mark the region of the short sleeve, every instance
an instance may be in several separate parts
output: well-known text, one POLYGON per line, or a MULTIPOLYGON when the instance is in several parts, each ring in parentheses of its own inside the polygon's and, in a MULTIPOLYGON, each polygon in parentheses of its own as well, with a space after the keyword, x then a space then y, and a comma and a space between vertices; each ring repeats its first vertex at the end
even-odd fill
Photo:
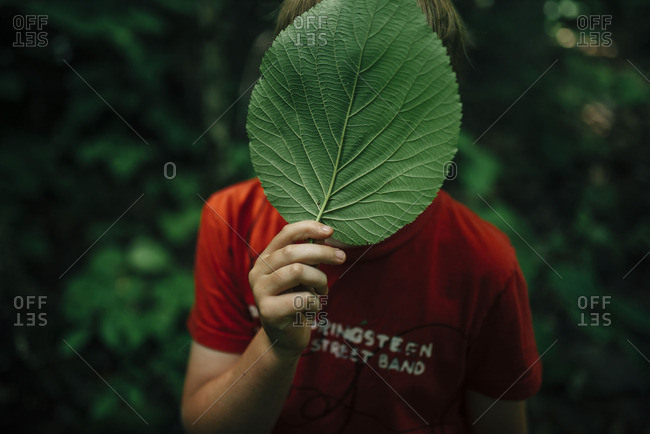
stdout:
POLYGON ((228 199, 217 195, 211 197, 204 207, 202 212, 196 249, 194 277, 195 283, 195 300, 187 322, 188 329, 193 339, 204 346, 225 352, 242 353, 245 349, 253 336, 254 326, 243 292, 248 288, 248 282, 244 285, 238 284, 235 277, 235 246, 232 240, 232 224, 227 222, 235 219, 228 218, 236 211, 228 208, 228 199))
POLYGON ((541 386, 542 363, 538 354, 534 337, 531 314, 526 283, 518 264, 504 288, 496 297, 481 324, 475 339, 470 343, 467 368, 467 388, 491 397, 509 400, 524 400, 535 394, 541 386))

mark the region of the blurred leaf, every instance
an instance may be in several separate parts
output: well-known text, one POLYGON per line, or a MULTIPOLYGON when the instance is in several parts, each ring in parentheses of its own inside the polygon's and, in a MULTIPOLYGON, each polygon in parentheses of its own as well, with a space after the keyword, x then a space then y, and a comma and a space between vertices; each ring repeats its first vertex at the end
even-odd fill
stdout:
POLYGON ((129 260, 132 266, 141 271, 146 272, 154 272, 163 270, 169 265, 170 261, 169 255, 162 245, 148 238, 138 238, 133 243, 128 254, 129 260))
POLYGON ((164 232, 165 236, 173 243, 179 243, 186 242, 193 239, 196 235, 197 230, 199 223, 201 210, 200 205, 194 208, 190 208, 174 213, 165 213, 161 215, 159 222, 160 226, 164 232))

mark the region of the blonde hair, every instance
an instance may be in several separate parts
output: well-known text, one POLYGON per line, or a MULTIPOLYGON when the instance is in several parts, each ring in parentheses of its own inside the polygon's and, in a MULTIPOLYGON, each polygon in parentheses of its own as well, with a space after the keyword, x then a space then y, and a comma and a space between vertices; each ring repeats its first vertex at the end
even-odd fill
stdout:
MULTIPOLYGON (((466 31, 461 18, 454 6, 452 0, 415 0, 423 11, 429 25, 438 36, 447 49, 449 53, 452 63, 456 64, 459 57, 465 54, 466 31)), ((301 15, 322 0, 284 0, 280 8, 277 20, 275 33, 278 34, 293 22, 295 18, 301 15)))

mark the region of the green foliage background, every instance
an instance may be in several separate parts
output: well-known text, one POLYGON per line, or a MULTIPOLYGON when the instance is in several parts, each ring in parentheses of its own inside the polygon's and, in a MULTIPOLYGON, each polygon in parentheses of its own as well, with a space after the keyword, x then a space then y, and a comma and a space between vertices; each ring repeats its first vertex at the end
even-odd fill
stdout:
MULTIPOLYGON (((1 155, 0 262, 1 281, 0 426, 4 432, 179 432, 178 408, 189 338, 183 324, 192 301, 193 249, 202 201, 216 189, 252 175, 244 127, 248 96, 238 97, 254 83, 265 30, 271 28, 277 2, 151 0, 82 2, 2 1, 0 92, 2 103, 1 155), (48 46, 41 48, 12 48, 16 35, 11 18, 27 14, 47 15, 48 46), (16 297, 47 295, 46 306, 47 325, 33 327, 17 326, 16 297), (142 420, 79 357, 83 357, 141 416, 142 420)), ((648 433, 649 364, 637 350, 649 357, 650 256, 643 259, 650 249, 650 152, 648 148, 650 104, 647 18, 650 6, 642 0, 561 2, 464 0, 457 3, 472 33, 471 62, 459 68, 464 117, 456 179, 447 181, 444 188, 510 235, 529 283, 539 349, 544 352, 545 380, 541 393, 530 401, 531 433, 648 433), (579 37, 575 14, 611 15, 615 48, 594 50, 561 47, 568 30, 579 37), (581 326, 580 296, 611 296, 611 326, 581 326)))

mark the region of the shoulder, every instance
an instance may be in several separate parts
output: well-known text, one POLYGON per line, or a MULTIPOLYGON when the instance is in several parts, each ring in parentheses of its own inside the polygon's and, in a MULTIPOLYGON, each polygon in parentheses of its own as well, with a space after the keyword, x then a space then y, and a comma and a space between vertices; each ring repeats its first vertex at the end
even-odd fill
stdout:
POLYGON ((243 207, 246 208, 257 205, 266 199, 259 181, 256 177, 229 186, 217 191, 210 196, 205 202, 206 207, 212 207, 224 211, 228 210, 230 214, 239 210, 243 207))
POLYGON ((205 202, 203 216, 212 220, 221 219, 232 225, 239 225, 246 222, 241 221, 241 217, 249 216, 253 213, 258 213, 262 210, 268 208, 268 213, 273 214, 274 209, 270 206, 259 181, 256 177, 232 185, 219 190, 211 195, 205 202))
POLYGON ((238 239, 253 248, 264 248, 270 240, 286 223, 277 211, 268 201, 258 178, 253 178, 224 188, 214 193, 206 200, 203 208, 201 226, 211 232, 233 240, 238 239))
POLYGON ((445 249, 452 258, 466 267, 471 267, 474 275, 489 277, 505 284, 517 267, 517 260, 515 251, 510 242, 509 238, 498 228, 480 217, 466 206, 457 201, 444 191, 440 191, 438 198, 440 202, 437 218, 438 234, 445 249))

